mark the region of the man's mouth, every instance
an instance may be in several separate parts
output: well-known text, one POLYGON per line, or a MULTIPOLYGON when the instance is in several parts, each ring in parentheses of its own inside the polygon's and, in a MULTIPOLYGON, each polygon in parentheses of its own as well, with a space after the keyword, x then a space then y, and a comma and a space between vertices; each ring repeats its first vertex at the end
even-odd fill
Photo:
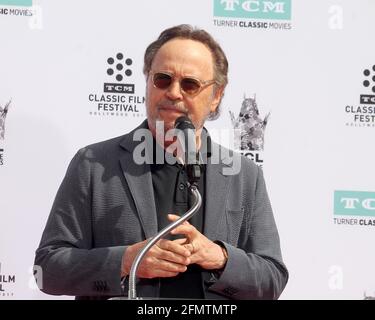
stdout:
POLYGON ((178 113, 185 114, 186 112, 180 108, 178 108, 174 106, 163 105, 158 107, 159 110, 167 111, 173 113, 173 112, 178 113))

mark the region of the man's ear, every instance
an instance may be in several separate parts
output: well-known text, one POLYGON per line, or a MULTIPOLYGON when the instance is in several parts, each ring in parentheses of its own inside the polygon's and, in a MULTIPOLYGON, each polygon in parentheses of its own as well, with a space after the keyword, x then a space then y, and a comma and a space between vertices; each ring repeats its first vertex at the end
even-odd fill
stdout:
POLYGON ((215 112, 217 108, 220 103, 223 96, 224 90, 224 86, 219 86, 215 88, 214 87, 213 94, 213 99, 211 103, 210 109, 211 113, 215 112))

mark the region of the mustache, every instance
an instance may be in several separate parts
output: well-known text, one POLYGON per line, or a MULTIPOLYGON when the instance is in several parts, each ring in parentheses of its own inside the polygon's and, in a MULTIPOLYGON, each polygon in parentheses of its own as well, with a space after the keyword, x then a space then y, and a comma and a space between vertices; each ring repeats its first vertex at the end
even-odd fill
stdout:
POLYGON ((184 103, 180 102, 174 103, 170 101, 162 101, 157 104, 157 108, 160 109, 165 109, 179 112, 183 113, 188 114, 188 109, 185 107, 184 103))

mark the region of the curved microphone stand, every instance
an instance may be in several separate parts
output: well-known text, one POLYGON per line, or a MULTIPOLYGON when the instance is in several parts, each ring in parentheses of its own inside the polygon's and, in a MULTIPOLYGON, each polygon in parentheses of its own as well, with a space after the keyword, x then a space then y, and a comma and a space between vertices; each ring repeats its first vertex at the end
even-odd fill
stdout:
POLYGON ((143 299, 137 296, 136 291, 136 282, 135 284, 137 270, 142 260, 146 254, 155 243, 175 228, 180 225, 184 222, 189 219, 196 213, 197 213, 202 203, 202 198, 195 183, 192 183, 188 189, 193 197, 194 202, 192 206, 183 216, 160 231, 157 235, 150 239, 144 248, 139 252, 134 261, 131 268, 129 276, 129 282, 128 299, 143 299))

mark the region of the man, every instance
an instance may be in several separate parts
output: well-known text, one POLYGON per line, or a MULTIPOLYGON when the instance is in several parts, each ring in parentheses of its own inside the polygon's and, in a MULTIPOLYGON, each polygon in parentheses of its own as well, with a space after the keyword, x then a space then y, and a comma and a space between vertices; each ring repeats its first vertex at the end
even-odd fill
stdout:
POLYGON ((173 230, 174 237, 160 240, 148 253, 141 263, 137 275, 139 279, 137 286, 138 296, 151 297, 198 298, 215 299, 277 299, 287 283, 288 273, 282 261, 278 235, 261 170, 248 159, 241 157, 241 171, 236 174, 224 174, 225 163, 212 163, 209 155, 220 146, 203 138, 207 133, 203 126, 206 119, 217 117, 219 105, 227 82, 228 63, 223 51, 207 32, 183 24, 163 31, 156 41, 150 44, 145 53, 145 61, 147 120, 129 134, 81 149, 73 159, 58 192, 39 247, 36 253, 35 264, 41 266, 43 277, 43 291, 50 294, 76 295, 78 299, 89 298, 103 298, 128 294, 126 286, 130 269, 135 257, 146 241, 188 209, 191 201, 186 189, 186 175, 179 164, 155 163, 136 164, 133 154, 140 142, 134 138, 138 129, 146 129, 153 134, 152 150, 168 147, 172 143, 157 132, 157 122, 162 121, 165 132, 173 127, 176 119, 182 115, 189 117, 196 128, 197 145, 206 160, 199 188, 203 198, 203 206, 191 220, 173 230), (121 278, 125 286, 120 286, 121 278))

